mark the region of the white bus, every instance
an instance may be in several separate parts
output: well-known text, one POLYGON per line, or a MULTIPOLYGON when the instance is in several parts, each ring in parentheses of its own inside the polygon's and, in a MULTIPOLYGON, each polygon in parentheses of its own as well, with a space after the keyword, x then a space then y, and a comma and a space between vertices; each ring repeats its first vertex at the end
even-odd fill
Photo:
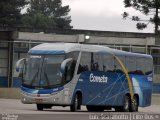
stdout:
POLYGON ((133 111, 138 111, 138 106, 145 107, 151 105, 152 84, 153 74, 153 62, 152 57, 148 55, 126 52, 119 50, 112 49, 104 46, 94 45, 89 45, 74 43, 44 43, 46 44, 41 44, 30 49, 28 53, 27 58, 22 59, 17 62, 17 69, 21 74, 22 78, 21 95, 21 99, 22 103, 27 104, 37 104, 37 110, 42 110, 45 108, 50 108, 53 106, 70 106, 70 111, 76 111, 81 109, 81 105, 85 105, 88 111, 100 111, 109 110, 114 107, 116 111, 122 111, 126 112, 133 111))

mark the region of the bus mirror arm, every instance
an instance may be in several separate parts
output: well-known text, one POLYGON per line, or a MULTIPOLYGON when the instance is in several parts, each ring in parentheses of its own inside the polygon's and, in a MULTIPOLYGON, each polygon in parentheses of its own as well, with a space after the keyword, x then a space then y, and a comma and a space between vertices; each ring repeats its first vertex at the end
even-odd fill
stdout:
POLYGON ((61 73, 65 73, 66 71, 66 67, 67 63, 73 60, 72 58, 67 58, 69 59, 65 59, 61 64, 61 73))
POLYGON ((63 74, 64 76, 64 80, 66 80, 67 76, 68 67, 66 66, 63 74))
POLYGON ((21 72, 19 71, 23 68, 20 68, 22 63, 23 61, 24 63, 25 58, 23 58, 19 60, 16 62, 16 71, 19 72, 21 72))

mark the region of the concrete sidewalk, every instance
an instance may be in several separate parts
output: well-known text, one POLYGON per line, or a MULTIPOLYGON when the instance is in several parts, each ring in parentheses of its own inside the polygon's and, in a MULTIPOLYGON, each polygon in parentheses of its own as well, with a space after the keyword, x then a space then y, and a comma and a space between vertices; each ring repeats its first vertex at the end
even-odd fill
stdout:
MULTIPOLYGON (((152 104, 153 105, 160 105, 160 94, 152 94, 152 102, 151 100, 152 104)), ((160 108, 159 107, 159 109, 160 109, 160 108)))
POLYGON ((140 107, 139 108, 139 112, 142 112, 152 114, 160 114, 160 105, 152 105, 148 107, 142 107, 144 108, 140 107))

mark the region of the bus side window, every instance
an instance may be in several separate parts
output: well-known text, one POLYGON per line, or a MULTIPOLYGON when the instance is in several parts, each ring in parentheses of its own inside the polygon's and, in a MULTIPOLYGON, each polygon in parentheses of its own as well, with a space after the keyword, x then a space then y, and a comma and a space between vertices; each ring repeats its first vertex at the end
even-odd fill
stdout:
POLYGON ((136 61, 136 70, 135 74, 144 75, 145 71, 145 62, 144 64, 145 58, 137 58, 136 61))
POLYGON ((91 62, 91 53, 87 52, 82 52, 80 62, 78 69, 78 70, 77 74, 81 74, 79 73, 86 71, 90 71, 91 69, 90 70, 91 62))
POLYGON ((152 59, 146 59, 145 62, 146 66, 145 73, 147 75, 152 74, 153 70, 153 65, 152 67, 153 62, 152 59))
POLYGON ((146 69, 145 74, 148 75, 153 73, 153 68, 152 63, 153 65, 153 60, 152 59, 148 59, 144 62, 147 62, 145 63, 146 65, 146 69))
POLYGON ((109 72, 113 71, 114 67, 114 59, 113 55, 108 54, 104 54, 106 55, 103 55, 103 71, 105 72, 109 72))
MULTIPOLYGON (((122 67, 118 61, 114 58, 114 71, 119 73, 123 73, 123 71, 122 67)), ((121 61, 124 66, 125 66, 125 56, 117 56, 121 61)))
POLYGON ((66 58, 71 58, 76 61, 77 61, 79 55, 79 51, 75 51, 73 52, 67 53, 66 58))
POLYGON ((74 60, 72 62, 68 63, 68 65, 66 67, 67 72, 65 76, 66 78, 65 79, 67 83, 68 81, 69 83, 70 79, 71 81, 74 75, 75 68, 79 54, 79 51, 75 51, 73 52, 67 53, 66 58, 71 58, 74 60))
POLYGON ((91 70, 94 71, 99 71, 99 66, 97 62, 93 63, 91 65, 91 70))
POLYGON ((98 53, 92 53, 93 55, 93 59, 91 65, 91 70, 94 71, 103 71, 103 58, 102 54, 98 53))
POLYGON ((134 74, 136 70, 136 58, 134 57, 126 57, 126 67, 129 74, 134 74))
POLYGON ((76 61, 74 60, 66 66, 66 71, 67 69, 66 74, 66 82, 70 82, 68 81, 72 80, 73 77, 76 64, 76 61))

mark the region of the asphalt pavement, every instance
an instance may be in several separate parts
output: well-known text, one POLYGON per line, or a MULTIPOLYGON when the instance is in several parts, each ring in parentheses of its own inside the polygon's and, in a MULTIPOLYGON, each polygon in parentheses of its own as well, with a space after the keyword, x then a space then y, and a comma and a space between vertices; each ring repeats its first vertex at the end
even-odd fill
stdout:
POLYGON ((130 113, 132 112, 127 113, 121 112, 114 112, 114 110, 107 111, 103 112, 89 112, 87 111, 85 106, 82 106, 82 110, 81 110, 77 112, 70 112, 70 108, 68 107, 57 107, 55 106, 51 108, 53 109, 45 109, 42 111, 37 111, 36 109, 36 105, 34 104, 22 104, 20 100, 16 99, 0 99, 0 119, 5 120, 103 120, 108 120, 112 119, 121 120, 128 120, 126 119, 133 120, 160 120, 160 105, 152 105, 148 107, 143 108, 139 107, 139 112, 130 113))

